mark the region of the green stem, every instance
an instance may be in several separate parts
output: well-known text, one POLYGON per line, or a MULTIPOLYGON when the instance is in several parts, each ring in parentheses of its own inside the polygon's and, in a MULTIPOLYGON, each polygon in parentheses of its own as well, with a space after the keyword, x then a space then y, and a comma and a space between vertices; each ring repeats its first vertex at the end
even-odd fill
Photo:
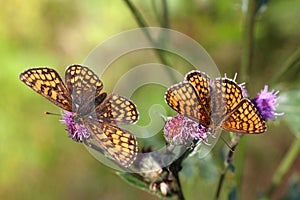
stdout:
POLYGON ((177 188, 177 194, 178 200, 184 200, 185 198, 182 189, 180 181, 179 172, 181 171, 182 167, 182 162, 183 162, 185 158, 187 158, 190 153, 193 152, 193 148, 189 148, 191 149, 185 150, 185 151, 182 155, 171 164, 169 168, 170 171, 174 177, 177 188))
POLYGON ((243 174, 244 174, 243 172, 245 161, 245 156, 247 148, 247 141, 246 139, 239 141, 239 147, 237 152, 236 150, 235 156, 235 160, 239 161, 237 162, 236 163, 236 170, 235 175, 237 191, 239 191, 238 194, 238 199, 242 199, 241 194, 242 196, 241 188, 242 190, 243 174))
MULTIPOLYGON (((149 26, 144 19, 141 14, 130 0, 124 0, 124 1, 129 8, 137 22, 139 27, 144 28, 149 26)), ((171 66, 167 61, 163 55, 161 50, 155 48, 155 52, 158 57, 163 64, 169 66, 171 66)), ((156 46, 156 42, 151 36, 148 30, 147 29, 143 29, 144 32, 149 41, 151 42, 154 47, 156 46)))
POLYGON ((217 200, 220 198, 222 188, 226 175, 233 160, 233 156, 235 152, 235 150, 240 141, 242 137, 242 135, 237 135, 231 142, 230 147, 231 147, 228 152, 227 157, 225 159, 224 164, 224 168, 223 172, 220 177, 219 180, 217 189, 216 193, 215 198, 217 200))
MULTIPOLYGON (((256 12, 257 4, 257 0, 248 0, 248 7, 246 15, 245 23, 244 27, 243 42, 242 60, 240 72, 240 77, 244 82, 248 82, 249 80, 249 73, 250 69, 252 66, 253 57, 254 45, 254 31, 256 12)), ((238 160, 236 176, 237 186, 238 191, 242 190, 241 189, 241 185, 243 173, 242 172, 245 157, 244 157, 246 149, 246 144, 244 140, 239 146, 239 150, 236 154, 238 160)), ((242 192, 238 192, 239 196, 242 192)))
POLYGON ((299 156, 300 148, 300 137, 297 137, 296 141, 295 139, 292 145, 283 159, 280 164, 272 178, 272 183, 267 192, 264 198, 265 199, 269 199, 277 187, 280 183, 283 177, 287 172, 290 168, 295 159, 299 156))
POLYGON ((168 9, 167 0, 161 0, 162 2, 162 19, 161 26, 165 28, 169 28, 169 18, 168 9))
POLYGON ((161 0, 161 11, 158 11, 157 4, 158 2, 156 0, 152 0, 151 2, 152 4, 153 12, 155 13, 156 19, 160 24, 161 27, 165 28, 169 28, 169 18, 168 7, 167 0, 161 0))
POLYGON ((148 27, 147 23, 146 22, 142 16, 141 14, 130 0, 124 0, 124 1, 127 5, 134 16, 140 28, 141 27, 148 27))
MULTIPOLYGON (((149 27, 149 26, 144 19, 141 14, 137 9, 132 3, 130 0, 124 0, 124 1, 131 11, 140 28, 142 28, 149 27)), ((143 29, 143 31, 146 36, 150 42, 153 46, 154 47, 159 46, 155 44, 161 43, 159 44, 161 45, 164 39, 168 38, 165 34, 169 33, 167 32, 162 31, 162 34, 158 41, 155 41, 152 37, 148 30, 149 29, 143 29)), ((169 25, 168 12, 166 0, 162 0, 163 12, 163 20, 160 20, 164 23, 161 25, 166 26, 163 28, 168 28, 169 25)), ((168 61, 164 55, 162 50, 157 48, 154 48, 155 53, 161 63, 167 66, 172 66, 171 62, 168 61)), ((172 81, 176 82, 178 81, 174 73, 170 72, 171 73, 168 73, 172 81)))
POLYGON ((257 2, 257 0, 249 0, 248 3, 248 9, 246 14, 246 18, 245 22, 243 40, 243 44, 242 59, 240 77, 244 82, 248 82, 249 76, 248 76, 250 69, 252 65, 253 56, 254 36, 254 30, 257 2))
POLYGON ((292 54, 285 62, 275 76, 272 78, 271 83, 272 84, 276 83, 282 76, 298 62, 300 61, 300 46, 299 48, 295 50, 292 54))

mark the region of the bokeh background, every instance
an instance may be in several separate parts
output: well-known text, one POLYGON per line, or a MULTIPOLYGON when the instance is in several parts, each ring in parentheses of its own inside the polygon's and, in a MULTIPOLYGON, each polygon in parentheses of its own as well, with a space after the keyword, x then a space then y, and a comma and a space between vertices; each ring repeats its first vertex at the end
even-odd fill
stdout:
MULTIPOLYGON (((31 67, 44 66, 53 67, 63 75, 65 67, 73 63, 82 63, 90 51, 99 44, 115 34, 138 27, 130 11, 124 2, 120 0, 111 1, 49 0, 6 1, 0 0, 0 149, 0 199, 112 199, 116 200, 157 199, 157 197, 132 187, 119 178, 111 169, 103 165, 90 155, 83 145, 75 143, 67 137, 64 126, 58 122, 59 117, 43 115, 44 111, 59 113, 59 109, 32 91, 19 81, 18 77, 21 72, 31 67)), ((208 1, 202 0, 184 1, 174 0, 168 1, 170 28, 186 34, 200 43, 212 57, 222 73, 226 73, 231 77, 240 70, 241 60, 243 25, 245 18, 241 1, 208 1)), ((255 43, 254 64, 249 74, 250 80, 246 85, 252 97, 273 77, 293 51, 300 46, 299 5, 299 0, 282 1, 274 0, 269 2, 267 9, 258 16, 255 31, 255 43)), ((243 178, 241 185, 243 199, 252 199, 269 187, 273 173, 295 137, 288 128, 283 116, 282 120, 268 122, 268 130, 265 134, 243 137, 248 143, 242 170, 243 178)), ((203 160, 190 158, 182 176, 183 189, 187 199, 212 199, 215 192, 217 179, 222 169, 220 154, 225 145, 220 141, 210 156, 203 160)), ((134 2, 150 26, 160 26, 161 0, 146 1, 135 1, 134 2)), ((283 92, 299 86, 299 68, 279 79, 281 80, 271 88, 280 88, 283 92)), ((291 175, 299 175, 300 162, 298 158, 274 195, 274 199, 281 197, 287 190, 291 175)), ((156 100, 166 107, 160 93, 154 92, 150 95, 137 95, 136 100, 138 105, 144 102, 149 104, 156 100)), ((113 72, 107 72, 103 79, 108 90, 115 80, 112 76, 113 72)), ((175 66, 184 73, 188 71, 184 66, 175 66)), ((226 184, 225 191, 233 184, 230 178, 226 184)), ((130 68, 130 64, 125 62, 123 67, 130 68)), ((148 108, 141 108, 142 115, 148 108)), ((157 91, 164 92, 163 88, 157 88, 157 91)))

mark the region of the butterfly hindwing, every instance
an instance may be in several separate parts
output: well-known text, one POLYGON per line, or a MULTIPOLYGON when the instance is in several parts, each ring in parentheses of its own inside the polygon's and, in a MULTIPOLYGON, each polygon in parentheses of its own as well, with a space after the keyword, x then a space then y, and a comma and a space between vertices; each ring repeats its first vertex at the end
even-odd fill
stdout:
POLYGON ((99 121, 89 119, 84 122, 85 126, 89 131, 93 133, 92 137, 97 141, 101 148, 103 148, 108 156, 112 158, 125 167, 127 167, 132 164, 132 162, 136 159, 137 151, 137 143, 136 139, 134 135, 128 131, 120 128, 111 124, 105 123, 99 123, 99 121))
POLYGON ((262 133, 266 131, 266 127, 265 122, 258 111, 253 103, 248 99, 244 98, 239 103, 234 110, 231 111, 225 119, 222 125, 222 128, 226 130, 239 133, 254 134, 262 133))
POLYGON ((138 112, 134 103, 130 100, 125 97, 115 94, 111 94, 105 99, 103 103, 96 107, 96 111, 98 119, 107 123, 110 123, 119 125, 123 125, 135 123, 138 119, 138 112))
POLYGON ((225 78, 220 78, 222 79, 218 79, 214 80, 214 83, 212 89, 211 88, 213 95, 213 99, 215 107, 224 107, 225 109, 226 114, 230 112, 239 104, 243 97, 242 92, 241 86, 238 85, 235 81, 225 78), (220 105, 215 105, 218 104, 220 105))

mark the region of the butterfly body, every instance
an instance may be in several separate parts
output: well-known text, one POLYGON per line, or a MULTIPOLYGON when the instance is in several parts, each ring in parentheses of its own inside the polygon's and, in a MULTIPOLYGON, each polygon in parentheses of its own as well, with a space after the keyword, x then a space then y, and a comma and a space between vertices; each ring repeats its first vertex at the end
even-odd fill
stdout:
POLYGON ((122 125, 135 123, 138 119, 138 113, 136 107, 133 102, 124 97, 114 94, 107 95, 107 93, 102 91, 103 83, 93 71, 86 67, 81 65, 71 65, 66 69, 65 76, 66 86, 58 74, 54 69, 43 67, 30 69, 20 74, 20 80, 41 95, 65 111, 63 118, 67 126, 67 131, 73 140, 81 142, 84 139, 88 140, 93 138, 97 141, 100 148, 106 153, 120 164, 126 167, 130 165, 135 160, 137 152, 137 142, 135 136, 127 130, 119 128, 118 125, 122 125))
POLYGON ((242 88, 233 80, 226 78, 209 79, 211 78, 204 73, 196 70, 188 73, 185 77, 184 81, 170 87, 167 91, 165 97, 167 104, 177 112, 197 122, 206 127, 216 130, 221 128, 232 132, 253 134, 254 133, 261 133, 265 132, 266 128, 265 122, 258 110, 251 101, 251 100, 243 96, 242 88))

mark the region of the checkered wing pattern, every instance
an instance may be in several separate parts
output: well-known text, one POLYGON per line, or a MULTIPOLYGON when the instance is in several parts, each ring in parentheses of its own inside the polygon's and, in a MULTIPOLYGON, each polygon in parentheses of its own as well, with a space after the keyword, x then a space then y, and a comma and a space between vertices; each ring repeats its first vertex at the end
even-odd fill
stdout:
POLYGON ((110 94, 107 98, 103 103, 98 105, 96 108, 96 113, 99 120, 103 122, 115 124, 120 125, 125 125, 135 123, 138 119, 138 112, 136 108, 136 105, 130 100, 125 97, 114 94, 110 94))
POLYGON ((210 88, 212 101, 212 116, 213 126, 216 127, 220 126, 220 124, 224 119, 240 102, 243 97, 242 95, 242 91, 240 86, 232 80, 225 78, 221 78, 223 79, 217 79, 213 80, 210 88))
POLYGON ((246 133, 250 134, 255 133, 261 133, 265 132, 266 128, 265 122, 254 104, 248 99, 243 97, 242 88, 233 80, 226 78, 220 78, 212 80, 206 74, 199 71, 191 71, 186 76, 184 81, 170 87, 167 91, 165 98, 168 105, 180 114, 184 115, 196 121, 209 128, 214 129, 222 128, 229 131, 240 133, 246 133))
POLYGON ((225 78, 221 78, 223 79, 218 79, 214 80, 214 84, 211 90, 213 94, 214 102, 218 103, 221 105, 216 105, 216 108, 220 106, 225 108, 225 110, 226 114, 230 112, 239 104, 243 97, 241 88, 237 83, 232 80, 225 78))
POLYGON ((210 88, 210 77, 204 73, 199 71, 194 70, 186 74, 185 80, 189 82, 189 83, 193 85, 196 91, 200 101, 200 105, 207 111, 204 112, 208 113, 211 111, 211 107, 210 88))
POLYGON ((65 110, 72 112, 75 123, 83 124, 92 137, 96 139, 97 144, 104 154, 115 160, 120 164, 126 167, 130 165, 135 160, 137 152, 137 142, 135 136, 129 132, 116 126, 116 124, 130 124, 138 121, 138 112, 133 102, 124 97, 113 94, 108 97, 105 92, 101 92, 103 84, 96 74, 88 68, 80 65, 71 65, 65 71, 66 87, 61 78, 55 70, 48 68, 35 68, 27 70, 20 74, 21 81, 56 105, 65 110))
POLYGON ((136 159, 138 148, 136 139, 134 135, 128 131, 120 128, 111 124, 105 123, 100 123, 96 120, 89 119, 84 122, 85 126, 89 131, 93 133, 92 137, 97 141, 101 149, 102 147, 105 151, 106 156, 110 157, 117 162, 123 166, 126 167, 130 166, 135 159, 136 159))
POLYGON ((65 76, 66 84, 68 89, 71 94, 73 102, 73 110, 81 114, 84 114, 90 112, 94 109, 96 103, 100 105, 106 96, 106 93, 100 93, 103 87, 103 83, 93 71, 88 68, 81 65, 71 65, 66 69, 65 76))
POLYGON ((193 85, 186 81, 177 84, 168 88, 168 89, 165 95, 165 99, 168 105, 180 114, 181 114, 194 120, 206 126, 210 125, 210 115, 207 111, 205 107, 201 104, 197 92, 194 87, 193 85))
POLYGON ((248 99, 244 98, 238 104, 228 115, 225 119, 222 125, 222 128, 229 131, 240 133, 251 134, 255 134, 262 133, 266 131, 266 127, 265 122, 258 111, 253 103, 248 99))
POLYGON ((38 93, 56 105, 65 110, 70 111, 72 110, 72 101, 71 96, 67 89, 58 73, 54 70, 49 68, 45 68, 43 67, 41 68, 35 68, 29 69, 20 74, 20 80, 22 81, 31 88, 38 93))

